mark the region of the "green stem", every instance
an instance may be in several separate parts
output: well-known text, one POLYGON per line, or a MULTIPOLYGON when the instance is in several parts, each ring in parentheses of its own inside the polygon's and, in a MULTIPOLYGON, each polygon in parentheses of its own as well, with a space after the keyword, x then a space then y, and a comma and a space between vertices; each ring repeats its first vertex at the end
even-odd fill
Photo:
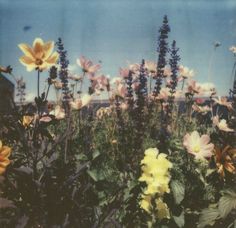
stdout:
POLYGON ((38 78, 37 85, 37 89, 38 99, 40 95, 40 72, 38 69, 38 78))

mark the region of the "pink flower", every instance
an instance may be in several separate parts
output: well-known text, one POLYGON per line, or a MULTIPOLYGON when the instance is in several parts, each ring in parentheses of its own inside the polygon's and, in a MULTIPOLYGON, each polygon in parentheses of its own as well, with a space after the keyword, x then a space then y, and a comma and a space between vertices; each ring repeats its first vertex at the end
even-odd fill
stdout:
POLYGON ((220 116, 214 116, 213 119, 213 125, 216 126, 221 130, 227 132, 233 132, 234 130, 228 127, 228 125, 225 119, 220 120, 219 117, 220 116))
POLYGON ((195 105, 192 105, 192 109, 197 112, 202 114, 205 115, 212 110, 211 109, 209 106, 206 105, 204 106, 198 106, 197 104, 193 104, 195 105))
POLYGON ((86 106, 91 102, 92 98, 92 96, 88 94, 84 94, 82 97, 70 102, 71 108, 75 110, 79 110, 85 106, 86 106))
POLYGON ((220 105, 225 106, 230 110, 232 110, 233 109, 232 104, 232 103, 227 101, 227 97, 221 97, 219 96, 217 100, 217 98, 213 98, 213 99, 216 103, 220 105))
POLYGON ((192 80, 191 79, 188 83, 188 86, 187 91, 192 94, 197 93, 197 94, 201 92, 201 87, 196 81, 192 80))
POLYGON ((210 137, 207 135, 202 135, 201 137, 197 131, 194 131, 190 134, 186 134, 184 137, 183 144, 186 148, 188 152, 189 153, 195 156, 196 159, 203 159, 208 158, 212 156, 212 152, 214 148, 214 144, 210 143, 210 137))
POLYGON ((170 77, 172 73, 170 68, 169 67, 165 67, 164 70, 164 77, 170 77))
POLYGON ((117 87, 117 95, 122 96, 120 97, 125 97, 127 93, 127 89, 125 85, 121 84, 120 83, 117 87))
POLYGON ((185 66, 181 65, 179 67, 179 73, 181 77, 185 79, 190 78, 192 78, 194 75, 194 71, 189 69, 188 67, 183 67, 185 66))
POLYGON ((161 88, 159 95, 158 94, 158 99, 161 100, 165 100, 166 101, 170 95, 170 93, 169 88, 168 88, 164 87, 166 88, 161 88))
POLYGON ((119 70, 120 74, 120 76, 124 77, 122 78, 127 78, 129 76, 130 70, 127 68, 120 68, 120 72, 119 70))
POLYGON ((88 59, 87 59, 84 56, 80 57, 78 60, 77 58, 77 63, 82 69, 85 73, 95 74, 101 67, 99 64, 95 64, 95 66, 92 61, 88 59))
POLYGON ((150 75, 155 75, 157 70, 157 64, 155 62, 151 61, 146 61, 145 64, 145 66, 144 66, 147 71, 148 71, 150 75))

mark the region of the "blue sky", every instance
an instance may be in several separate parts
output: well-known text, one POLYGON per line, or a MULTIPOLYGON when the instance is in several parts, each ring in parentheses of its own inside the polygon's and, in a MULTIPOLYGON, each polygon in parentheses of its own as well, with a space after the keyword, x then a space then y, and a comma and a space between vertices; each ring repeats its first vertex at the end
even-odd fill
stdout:
MULTIPOLYGON (((31 44, 36 37, 40 37, 45 40, 57 40, 58 36, 63 39, 71 65, 75 68, 76 73, 80 72, 79 67, 75 67, 76 58, 84 54, 95 62, 102 61, 102 72, 117 77, 119 67, 126 66, 127 62, 140 62, 142 58, 155 61, 157 59, 156 50, 157 31, 162 23, 163 15, 167 14, 171 30, 169 42, 175 39, 180 50, 181 64, 193 68, 196 72, 195 79, 200 82, 206 82, 208 74, 209 62, 212 55, 211 81, 217 86, 219 94, 227 94, 229 88, 232 84, 231 73, 234 62, 233 54, 229 51, 229 47, 236 44, 236 0, 230 0, 167 0, 163 1, 157 0, 61 0, 0 0, 0 65, 12 65, 15 75, 24 77, 27 83, 27 91, 31 94, 36 94, 36 72, 28 73, 18 60, 22 53, 16 45, 23 42, 31 44), (214 51, 213 45, 214 41, 219 41, 222 45, 214 51), (23 26, 31 26, 31 30, 23 31, 23 26)), ((45 73, 41 78, 42 81, 46 79, 45 73)))

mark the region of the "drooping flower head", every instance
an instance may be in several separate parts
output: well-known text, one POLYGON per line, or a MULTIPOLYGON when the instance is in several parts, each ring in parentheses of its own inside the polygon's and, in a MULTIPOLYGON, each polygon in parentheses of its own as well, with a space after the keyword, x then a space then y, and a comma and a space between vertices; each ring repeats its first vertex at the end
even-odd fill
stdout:
POLYGON ((223 97, 219 96, 217 100, 217 98, 213 98, 213 100, 217 103, 215 104, 219 104, 219 105, 227 107, 230 111, 231 110, 233 109, 232 106, 232 102, 228 102, 227 97, 223 97))
POLYGON ((19 44, 18 46, 22 51, 25 55, 21 57, 20 57, 19 61, 27 68, 27 71, 37 70, 42 71, 47 69, 56 64, 58 59, 59 55, 57 52, 53 52, 54 47, 54 43, 55 42, 51 41, 44 43, 44 41, 40 38, 36 38, 33 43, 33 47, 31 47, 27 44, 23 43, 19 44))
POLYGON ((65 111, 60 105, 56 105, 55 109, 50 112, 50 114, 55 116, 55 119, 60 120, 65 118, 65 111))
POLYGON ((6 168, 10 163, 9 157, 11 153, 11 148, 7 146, 3 146, 1 139, 0 141, 0 175, 1 175, 5 172, 6 168))
POLYGON ((203 159, 208 158, 212 156, 212 152, 214 148, 214 144, 210 143, 210 137, 207 135, 206 134, 201 136, 199 134, 197 131, 193 131, 193 132, 189 134, 189 133, 184 136, 184 139, 183 144, 186 148, 188 152, 189 153, 195 156, 196 159, 205 160, 203 159))

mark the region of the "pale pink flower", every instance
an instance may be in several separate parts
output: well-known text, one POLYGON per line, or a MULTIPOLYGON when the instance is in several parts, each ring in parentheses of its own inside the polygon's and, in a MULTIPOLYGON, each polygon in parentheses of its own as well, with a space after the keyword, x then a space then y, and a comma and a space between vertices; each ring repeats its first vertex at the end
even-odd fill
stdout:
POLYGON ((160 92, 157 98, 157 99, 161 100, 165 100, 166 101, 170 95, 170 91, 169 88, 165 87, 166 88, 161 88, 160 92))
POLYGON ((217 98, 213 98, 213 99, 216 103, 220 105, 225 106, 230 110, 231 110, 233 109, 232 104, 232 103, 227 101, 227 97, 224 97, 218 96, 218 100, 217 98))
POLYGON ((99 64, 95 64, 95 66, 92 61, 88 59, 87 59, 84 56, 80 57, 78 60, 77 58, 77 63, 82 69, 85 73, 95 74, 101 67, 99 64))
POLYGON ((206 105, 204 106, 200 106, 196 104, 194 104, 193 106, 192 104, 192 109, 197 112, 202 114, 205 115, 212 110, 211 109, 210 107, 206 105))
POLYGON ((42 116, 39 120, 41 122, 47 123, 51 121, 53 119, 51 117, 44 115, 46 116, 42 116))
POLYGON ((164 72, 164 77, 170 77, 172 73, 170 68, 166 66, 165 65, 164 72))
POLYGON ((179 67, 179 72, 180 76, 184 78, 184 79, 191 78, 194 76, 194 71, 189 69, 188 67, 183 67, 185 66, 181 65, 179 67))
POLYGON ((120 68, 119 72, 120 74, 120 76, 124 77, 122 78, 127 78, 129 76, 130 70, 127 68, 120 68))
POLYGON ((155 62, 151 61, 145 61, 145 65, 144 66, 146 70, 151 74, 149 75, 155 75, 157 70, 157 64, 155 62))
POLYGON ((212 96, 216 94, 216 92, 215 85, 212 83, 202 83, 200 84, 201 90, 201 94, 205 96, 212 96))
POLYGON ((125 111, 126 110, 128 109, 128 104, 124 102, 123 101, 120 105, 121 110, 125 111))
POLYGON ((139 88, 140 83, 138 81, 134 81, 132 84, 132 89, 135 91, 137 91, 139 88))
POLYGON ((117 87, 117 92, 115 93, 121 97, 125 97, 127 93, 127 89, 125 85, 121 84, 120 83, 117 87))
POLYGON ((109 77, 104 75, 99 75, 101 76, 95 76, 91 79, 90 79, 92 82, 92 86, 94 90, 97 90, 102 91, 109 88, 109 77))
POLYGON ((208 158, 212 156, 212 152, 214 148, 214 144, 210 143, 210 137, 207 135, 206 134, 201 136, 199 134, 197 131, 193 131, 190 135, 189 133, 184 136, 183 144, 184 146, 190 154, 194 155, 196 159, 201 159, 208 158))
POLYGON ((53 110, 49 113, 54 116, 56 117, 54 118, 60 120, 65 118, 65 111, 60 105, 56 105, 54 109, 55 110, 53 110))
POLYGON ((233 132, 234 130, 228 127, 228 125, 225 119, 221 119, 220 121, 218 114, 217 116, 214 116, 213 119, 213 125, 218 127, 219 129, 219 130, 227 132, 233 132))
POLYGON ((124 80, 120 77, 114 77, 113 79, 112 77, 111 84, 113 84, 117 85, 123 82, 121 81, 124 80))
POLYGON ((77 98, 76 100, 70 102, 71 108, 77 110, 79 110, 85 106, 86 106, 91 102, 92 98, 92 96, 88 94, 83 94, 81 98, 77 98))
POLYGON ((192 80, 191 79, 188 83, 187 91, 190 93, 194 94, 195 93, 199 94, 201 91, 201 87, 196 81, 192 80))
POLYGON ((140 69, 140 64, 134 63, 136 64, 130 64, 129 66, 129 70, 133 72, 133 73, 137 73, 140 69))
POLYGON ((58 90, 62 89, 63 84, 59 81, 57 80, 52 80, 52 82, 56 90, 58 90))
POLYGON ((69 77, 68 78, 75 81, 81 81, 83 77, 79 75, 75 74, 69 74, 69 77))

